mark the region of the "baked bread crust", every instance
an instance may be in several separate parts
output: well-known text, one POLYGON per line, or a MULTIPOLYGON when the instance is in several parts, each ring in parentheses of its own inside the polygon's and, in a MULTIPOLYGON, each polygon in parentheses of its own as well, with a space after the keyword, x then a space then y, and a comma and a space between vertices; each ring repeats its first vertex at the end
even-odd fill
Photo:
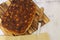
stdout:
MULTIPOLYGON (((28 15, 27 15, 27 12, 26 13, 23 11, 21 9, 19 10, 18 14, 16 13, 18 9, 16 9, 17 7, 20 7, 18 5, 20 5, 18 2, 18 1, 15 0, 14 2, 12 1, 11 3, 10 2, 7 2, 0 5, 0 12, 2 14, 3 13, 3 16, 1 17, 3 19, 2 21, 4 21, 4 23, 3 24, 5 24, 5 26, 3 25, 1 27, 2 30, 2 29, 5 35, 14 35, 15 36, 15 35, 26 35, 26 34, 31 34, 34 32, 38 29, 38 23, 40 22, 41 23, 41 26, 44 25, 45 23, 47 23, 48 20, 46 21, 47 18, 45 14, 43 14, 44 12, 43 12, 44 10, 43 8, 40 9, 33 1, 30 0, 33 4, 35 8, 34 8, 35 10, 34 11, 35 11, 34 14, 31 13, 30 15, 32 15, 34 17, 28 16, 30 14, 28 13, 28 15), (19 30, 15 29, 14 30, 17 30, 17 32, 16 31, 11 30, 12 28, 17 28, 17 26, 18 26, 18 28, 20 29, 19 27, 21 24, 20 24, 21 20, 26 20, 22 18, 26 18, 28 20, 26 17, 31 18, 32 19, 32 21, 29 20, 30 24, 27 24, 28 25, 24 32, 20 33, 19 30), (19 15, 20 12, 22 14, 23 13, 23 15, 19 15), (5 27, 8 24, 9 26, 8 27, 5 27), (22 19, 20 20, 19 18, 21 17, 22 19), (18 23, 18 24, 16 24, 16 21, 18 21, 17 23, 18 23), (11 7, 13 10, 11 11, 11 7), (15 22, 11 20, 15 20, 15 22), (9 9, 6 11, 7 8, 9 9), (14 14, 16 17, 14 17, 14 14), (20 25, 18 26, 19 23, 20 25), (27 16, 25 16, 25 15, 27 15, 27 16), (9 22, 9 20, 11 21, 9 22), (10 16, 13 15, 13 16, 10 16), (18 19, 19 19, 19 22, 18 19), (12 24, 13 24, 13 27, 12 24), (10 28, 10 29, 7 29, 10 28), (17 4, 19 4, 17 5, 17 4), (21 12, 22 11, 22 13, 21 12), (26 14, 24 15, 24 14, 26 14), (6 19, 4 20, 4 19, 6 19), (38 21, 40 21, 38 22, 38 21), (6 23, 8 23, 6 24, 6 23), (9 24, 10 23, 10 25, 9 24), (17 2, 17 3, 16 2, 17 2), (11 4, 11 5, 10 4, 11 4), (10 5, 10 6, 9 5, 10 5), (9 6, 9 7, 8 6, 9 6), (15 7, 15 8, 14 7, 15 7), (14 9, 15 9, 15 10, 14 9), (21 11, 20 11, 21 10, 21 11), (10 11, 11 11, 11 12, 10 11), (13 12, 12 12, 13 11, 13 12), (14 13, 13 13, 14 12, 14 13), (24 12, 24 13, 23 12, 24 12), (3 19, 4 18, 4 19, 3 19), (7 22, 6 22, 7 21, 7 22), (6 22, 6 23, 5 23, 6 22), (9 23, 8 22, 9 22, 9 23), (14 23, 14 24, 13 24, 14 23), (44 23, 44 24, 43 24, 44 23), (16 25, 17 25, 17 26, 16 25)), ((25 2, 30 3, 26 1, 29 1, 29 0, 26 0, 25 2)), ((21 2, 21 5, 22 5, 23 1, 21 2)), ((29 13, 31 10, 28 10, 29 13)), ((25 7, 25 9, 29 7, 25 7)), ((28 6, 27 4, 26 6, 28 6)), ((24 6, 21 6, 24 7, 24 6)), ((22 23, 22 24, 25 25, 22 23)), ((26 23, 24 22, 24 23, 26 23)), ((26 25, 24 27, 25 27, 26 25)), ((25 4, 25 3, 24 3, 25 4)), ((30 4, 29 4, 30 5, 30 4)), ((30 8, 30 7, 29 8, 30 8)), ((23 8, 24 9, 24 8, 23 8)))
POLYGON ((13 0, 11 3, 11 4, 5 13, 4 12, 1 18, 2 20, 2 27, 10 31, 15 34, 23 34, 30 28, 33 21, 36 13, 36 9, 34 3, 30 0, 25 0, 21 1, 21 0, 16 1, 18 0, 13 0))

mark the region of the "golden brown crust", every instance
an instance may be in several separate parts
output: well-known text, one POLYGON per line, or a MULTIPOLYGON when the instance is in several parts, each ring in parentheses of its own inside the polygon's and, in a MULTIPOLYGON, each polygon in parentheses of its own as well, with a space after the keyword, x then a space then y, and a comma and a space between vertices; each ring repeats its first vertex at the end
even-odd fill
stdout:
POLYGON ((35 6, 33 2, 30 0, 31 1, 25 0, 21 1, 21 0, 16 1, 18 0, 13 0, 11 3, 11 4, 6 12, 3 14, 2 19, 2 26, 10 31, 12 31, 16 33, 20 33, 21 34, 28 30, 28 29, 31 25, 33 21, 35 14, 35 7, 33 6, 35 6))
POLYGON ((13 36, 22 35, 26 35, 30 34, 34 32, 38 29, 38 15, 35 15, 35 17, 32 23, 30 28, 28 29, 29 30, 24 33, 25 34, 20 34, 7 30, 8 29, 1 27, 3 26, 0 27, 4 33, 4 35, 13 36))

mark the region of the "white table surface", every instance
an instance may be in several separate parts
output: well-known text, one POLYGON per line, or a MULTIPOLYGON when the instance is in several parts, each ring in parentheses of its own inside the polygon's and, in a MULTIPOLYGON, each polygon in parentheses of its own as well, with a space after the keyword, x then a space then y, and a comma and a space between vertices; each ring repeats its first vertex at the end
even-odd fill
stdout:
MULTIPOLYGON (((50 38, 50 40, 60 40, 60 0, 37 0, 39 1, 35 0, 33 1, 40 7, 44 7, 45 11, 44 11, 47 16, 50 20, 51 21, 42 27, 42 28, 37 31, 38 33, 42 33, 47 32, 49 34, 50 38), (38 31, 40 30, 40 32, 38 31)), ((0 35, 3 35, 3 33, 0 29, 0 35)), ((0 3, 2 3, 2 1, 7 1, 5 0, 0 0, 0 3)))
POLYGON ((37 5, 38 3, 39 8, 40 6, 44 7, 45 11, 45 13, 49 18, 50 20, 51 21, 42 27, 40 32, 43 33, 43 32, 47 32, 49 35, 51 40, 60 40, 60 0, 53 0, 47 1, 49 0, 43 1, 44 0, 40 1, 35 1, 37 5))

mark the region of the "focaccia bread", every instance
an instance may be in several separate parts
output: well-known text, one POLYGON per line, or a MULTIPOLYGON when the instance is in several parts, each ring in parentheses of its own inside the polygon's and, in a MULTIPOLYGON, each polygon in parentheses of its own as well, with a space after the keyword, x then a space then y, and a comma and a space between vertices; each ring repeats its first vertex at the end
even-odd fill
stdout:
POLYGON ((2 26, 6 29, 10 31, 14 34, 24 34, 30 27, 32 23, 36 13, 36 9, 34 3, 33 4, 32 0, 12 0, 10 5, 6 12, 2 14, 2 18, 1 16, 2 22, 2 26))
POLYGON ((6 3, 1 4, 0 7, 0 13, 2 14, 1 18, 2 22, 2 27, 1 28, 3 31, 5 35, 15 35, 13 36, 18 35, 22 35, 31 34, 37 30, 38 30, 38 24, 39 22, 43 24, 41 25, 44 25, 46 21, 45 19, 43 21, 44 16, 46 18, 47 17, 43 15, 44 12, 42 11, 44 11, 42 7, 41 9, 31 0, 11 0, 13 1, 10 0, 10 4, 8 4, 9 2, 5 4, 6 3), (5 6, 4 7, 4 5, 5 5, 5 6))

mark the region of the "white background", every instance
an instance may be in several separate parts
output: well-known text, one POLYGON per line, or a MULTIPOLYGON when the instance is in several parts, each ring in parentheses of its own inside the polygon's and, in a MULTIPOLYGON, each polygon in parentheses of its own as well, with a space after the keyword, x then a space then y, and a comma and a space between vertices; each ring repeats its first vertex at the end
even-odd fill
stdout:
POLYGON ((42 1, 44 0, 38 1, 37 0, 35 1, 38 6, 40 7, 44 7, 45 11, 45 13, 49 18, 50 20, 51 21, 42 27, 40 32, 42 33, 43 32, 47 32, 49 34, 50 38, 50 40, 60 40, 60 0, 46 0, 42 1))
MULTIPOLYGON (((41 28, 40 33, 48 32, 47 33, 49 34, 50 38, 50 40, 60 40, 60 0, 34 0, 35 3, 40 7, 44 7, 45 11, 44 11, 47 16, 50 20, 50 22, 45 25, 41 28)), ((0 35, 3 35, 2 31, 0 29, 0 35)), ((2 1, 7 1, 5 0, 0 0, 0 3, 2 3, 2 1)), ((39 31, 39 30, 38 29, 38 31, 39 31)))

